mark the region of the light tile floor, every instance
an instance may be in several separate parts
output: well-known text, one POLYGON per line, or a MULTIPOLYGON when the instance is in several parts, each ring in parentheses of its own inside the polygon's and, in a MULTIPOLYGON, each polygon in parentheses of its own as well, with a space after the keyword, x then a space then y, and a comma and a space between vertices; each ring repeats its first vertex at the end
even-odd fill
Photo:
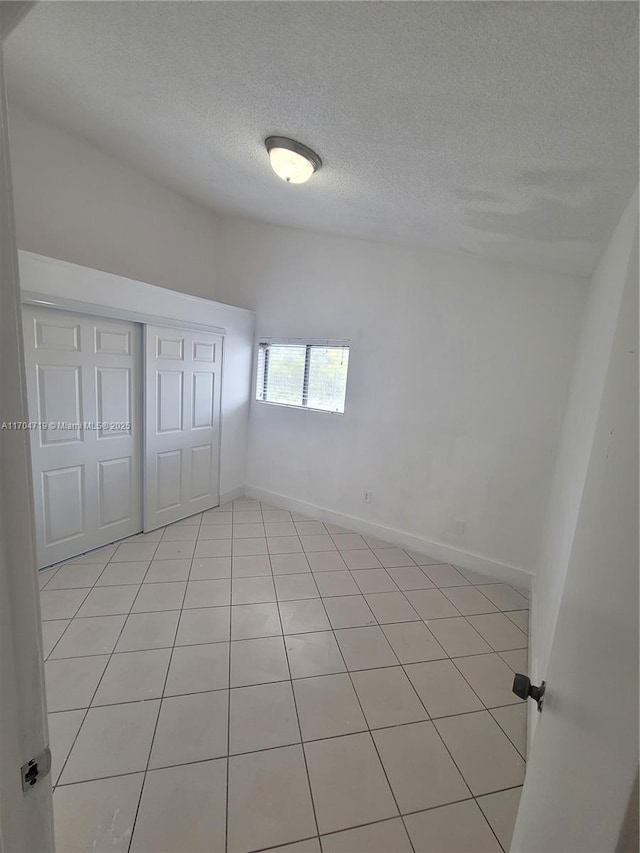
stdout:
POLYGON ((243 499, 40 573, 58 853, 144 853, 245 853, 268 850, 296 853, 467 853, 508 850, 524 774, 526 707, 510 691, 514 671, 527 671, 527 596, 508 585, 351 532, 253 501, 243 499))

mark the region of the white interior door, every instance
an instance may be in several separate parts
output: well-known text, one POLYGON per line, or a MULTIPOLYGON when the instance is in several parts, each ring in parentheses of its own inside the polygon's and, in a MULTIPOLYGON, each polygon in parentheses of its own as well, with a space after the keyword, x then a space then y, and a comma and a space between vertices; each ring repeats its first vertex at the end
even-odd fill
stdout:
POLYGON ((141 465, 141 328, 135 324, 25 305, 23 313, 37 540, 38 567, 42 567, 139 532, 142 528, 141 465))
POLYGON ((145 433, 144 530, 148 531, 217 505, 219 501, 219 442, 222 339, 221 335, 159 327, 145 326, 145 433))
POLYGON ((511 848, 514 853, 596 853, 638 850, 637 830, 632 844, 619 842, 628 805, 627 821, 638 814, 638 798, 632 793, 638 767, 638 244, 636 237, 606 379, 582 500, 547 671, 545 703, 536 727, 511 848))

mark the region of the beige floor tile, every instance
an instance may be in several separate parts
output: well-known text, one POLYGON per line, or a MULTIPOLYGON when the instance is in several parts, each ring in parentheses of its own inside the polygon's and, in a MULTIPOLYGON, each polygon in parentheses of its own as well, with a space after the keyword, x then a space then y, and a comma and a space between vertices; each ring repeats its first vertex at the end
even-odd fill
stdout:
POLYGON ((457 658, 455 664, 487 708, 516 704, 523 702, 512 692, 513 678, 513 671, 496 653, 476 656, 457 658))
POLYGON ((278 523, 291 521, 291 513, 285 510, 265 510, 263 509, 262 514, 264 523, 278 523))
POLYGON ((213 525, 226 525, 232 523, 232 517, 231 510, 221 510, 218 508, 207 511, 202 514, 201 527, 213 525))
POLYGON ((95 549, 79 556, 70 562, 73 563, 80 563, 84 564, 89 563, 101 563, 105 565, 111 560, 119 545, 112 545, 104 548, 95 549))
POLYGON ((231 640, 255 639, 265 637, 278 636, 282 634, 278 605, 270 602, 265 604, 234 605, 231 609, 231 640))
POLYGON ((316 573, 343 571, 347 571, 347 566, 341 555, 338 551, 329 551, 327 552, 312 552, 306 555, 307 559, 312 571, 316 573))
POLYGON ((165 560, 190 559, 194 556, 194 552, 196 545, 196 540, 190 541, 179 541, 167 542, 161 541, 157 548, 153 557, 154 560, 165 560))
POLYGON ((93 706, 134 702, 162 697, 163 690, 172 649, 156 649, 152 650, 129 652, 112 655, 92 702, 93 706))
POLYGON ((415 621, 420 621, 420 618, 414 609, 409 603, 403 593, 396 591, 394 592, 389 592, 369 594, 365 596, 368 603, 380 624, 385 624, 415 621))
POLYGON ((509 610, 528 609, 529 603, 527 599, 510 586, 507 583, 480 585, 479 590, 501 610, 509 610))
POLYGON ((295 536, 296 537, 267 537, 267 546, 270 554, 285 554, 302 552, 303 550, 299 537, 295 536))
POLYGON ((263 522, 255 523, 246 523, 236 524, 234 517, 233 532, 233 539, 265 538, 265 528, 263 522))
POLYGON ((163 542, 176 541, 195 541, 198 536, 199 526, 188 526, 175 524, 171 524, 164 528, 164 530, 161 541, 163 542))
POLYGON ((513 671, 525 674, 528 672, 528 649, 521 649, 499 652, 500 656, 509 666, 513 671))
POLYGON ((377 569, 381 568, 381 564, 372 550, 364 550, 357 550, 340 552, 343 559, 349 569, 356 570, 377 569))
POLYGON ((389 574, 383 569, 369 569, 367 570, 356 570, 352 571, 352 575, 362 593, 373 593, 396 592, 398 591, 396 586, 389 574))
POLYGON ((352 679, 370 728, 374 729, 389 726, 395 726, 429 719, 425 709, 401 666, 361 671, 352 673, 352 679))
POLYGON ((349 571, 334 571, 332 572, 326 572, 314 573, 314 578, 321 596, 325 597, 351 595, 361 595, 361 591, 349 571))
POLYGON ((264 556, 268 555, 268 549, 266 537, 257 537, 255 538, 237 538, 232 540, 231 547, 232 556, 264 556))
POLYGON ((73 619, 51 655, 51 659, 107 654, 112 652, 117 642, 127 617, 123 615, 117 616, 102 616, 79 619, 73 619))
POLYGON ((231 604, 231 582, 227 579, 213 579, 215 580, 190 581, 187 585, 184 601, 184 609, 208 607, 225 606, 231 604))
POLYGON ((85 708, 89 706, 109 659, 108 655, 55 660, 50 660, 45 663, 45 670, 48 712, 85 708))
POLYGON ((226 758, 199 763, 196 773, 192 764, 150 771, 146 777, 130 850, 133 853, 225 853, 226 758))
POLYGON ((317 833, 303 754, 301 746, 296 745, 231 757, 229 763, 228 818, 228 853, 241 853, 304 839, 317 833))
POLYGON ((293 522, 291 520, 286 522, 266 522, 265 527, 266 535, 274 537, 283 536, 297 536, 298 532, 293 522))
POLYGON ((335 533, 331 536, 337 548, 341 551, 356 550, 367 549, 368 546, 361 535, 350 533, 335 533))
POLYGON ((402 590, 429 589, 434 587, 434 585, 421 568, 413 566, 409 567, 399 567, 386 569, 388 573, 398 587, 402 590))
POLYGON ((336 673, 345 671, 345 665, 334 635, 332 631, 312 632, 285 636, 287 654, 292 678, 301 678, 336 673))
POLYGON ((401 813, 405 813, 449 803, 469 796, 468 788, 431 722, 417 722, 409 725, 377 730, 372 734, 401 813))
POLYGON ((480 589, 469 584, 468 585, 442 589, 444 594, 462 615, 475 615, 494 612, 498 612, 496 606, 486 598, 479 590, 480 589))
POLYGON ((144 583, 172 582, 187 581, 190 573, 191 559, 173 559, 157 560, 152 561, 144 579, 144 583))
POLYGON ((224 690, 163 698, 153 743, 149 765, 150 769, 206 760, 227 756, 228 692, 224 690))
POLYGON ((180 615, 180 610, 132 614, 128 616, 122 632, 115 648, 116 652, 142 651, 150 649, 169 648, 173 646, 180 615))
POLYGON ((336 550, 336 546, 328 533, 325 532, 317 535, 300 535, 300 540, 305 553, 314 552, 329 551, 336 550))
POLYGON ((305 741, 314 740, 359 732, 367 729, 367 724, 349 675, 344 674, 331 675, 294 680, 293 684, 302 735, 305 741))
POLYGON ((405 822, 416 853, 501 853, 501 848, 476 803, 472 799, 466 801, 407 816, 405 822))
POLYGON ((38 586, 41 591, 55 575, 59 570, 61 566, 57 566, 52 568, 46 569, 40 569, 37 574, 38 574, 38 586))
POLYGON ((284 575, 305 573, 309 573, 311 570, 307 557, 303 554, 273 554, 270 558, 273 575, 284 575))
POLYGON ((69 618, 60 620, 42 621, 43 655, 45 659, 49 656, 67 627, 72 622, 69 618))
POLYGON ((62 785, 102 777, 106 777, 142 771, 146 768, 160 703, 159 699, 146 701, 92 708, 88 711, 60 779, 62 785))
POLYGON ((213 557, 203 558, 194 558, 191 569, 190 580, 192 581, 216 579, 227 578, 231 578, 231 557, 213 557))
POLYGON ((494 792, 498 790, 521 785, 524 777, 524 762, 520 755, 488 711, 450 717, 435 721, 435 724, 470 788, 474 796, 494 792))
POLYGON ((232 689, 230 695, 230 714, 229 753, 234 754, 274 748, 301 742, 291 682, 283 682, 232 689))
POLYGON ((405 593, 409 601, 423 620, 432 620, 451 617, 456 617, 460 615, 457 610, 440 590, 436 589, 427 589, 425 590, 419 590, 409 591, 405 593))
POLYGON ((283 575, 274 577, 277 601, 299 600, 313 598, 319 598, 319 592, 313 576, 310 572, 305 574, 283 575))
POLYGON ((85 716, 85 710, 81 709, 48 714, 49 742, 52 761, 50 774, 51 784, 55 786, 85 716))
POLYGON ((322 853, 321 850, 319 838, 315 838, 309 839, 291 844, 268 849, 268 851, 263 851, 263 853, 322 853))
POLYGON ((495 583, 495 580, 484 574, 474 570, 464 568, 460 566, 456 566, 458 572, 464 576, 471 584, 478 585, 495 583))
POLYGON ((139 562, 115 563, 110 563, 104 570, 97 581, 96 586, 100 587, 105 586, 133 585, 138 585, 142 583, 150 565, 150 561, 137 561, 139 562))
POLYGON ((326 535, 327 531, 325 525, 319 521, 310 521, 296 521, 295 524, 297 535, 303 536, 322 535, 326 535))
POLYGON ((509 619, 501 613, 467 617, 468 621, 476 629, 495 651, 504 651, 527 647, 527 636, 509 619))
POLYGON ((324 604, 332 626, 335 629, 376 625, 376 619, 365 599, 362 595, 349 595, 326 598, 324 604))
POLYGON ((131 837, 144 777, 143 772, 114 778, 102 779, 61 787, 55 791, 53 799, 55 819, 56 850, 60 853, 78 853, 85 850, 94 853, 127 853, 131 837))
POLYGON ((442 564, 442 560, 420 552, 409 549, 404 549, 416 564, 420 566, 426 566, 438 564, 442 564))
POLYGON ((335 632, 336 636, 349 671, 364 669, 397 665, 398 661, 384 634, 379 627, 363 627, 339 630, 335 632))
POLYGON ((449 656, 454 657, 492 652, 491 648, 465 618, 461 617, 445 619, 435 619, 427 621, 427 625, 449 656))
POLYGON ((522 702, 516 705, 491 709, 492 715, 517 749, 523 758, 526 758, 527 746, 527 704, 522 702))
POLYGON ((142 585, 131 610, 132 613, 143 612, 154 612, 180 609, 183 604, 187 584, 183 582, 173 582, 171 583, 147 584, 142 585))
POLYGON ((529 610, 519 610, 517 611, 507 611, 504 615, 508 617, 524 633, 528 635, 529 625, 529 610))
POLYGON ((401 819, 395 818, 389 820, 328 835, 323 836, 322 841, 323 853, 413 853, 413 849, 401 819))
POLYGON ((306 633, 330 630, 331 626, 324 607, 322 601, 318 599, 307 599, 297 601, 279 602, 279 607, 284 634, 306 633))
POLYGON ((234 510, 233 521, 234 524, 263 524, 263 518, 261 510, 259 508, 254 510, 240 511, 234 510))
POLYGON ((442 659, 447 657, 446 653, 423 622, 409 622, 405 623, 388 624, 381 627, 401 664, 403 664, 442 659))
POLYGON ((282 637, 271 637, 271 638, 235 641, 231 645, 231 687, 238 687, 280 681, 289 679, 289 672, 283 639, 282 637))
POLYGON ((269 557, 265 554, 261 555, 232 556, 232 578, 253 577, 266 576, 271 577, 271 565, 269 557))
POLYGON ((261 509, 261 504, 258 500, 247 498, 239 498, 233 501, 233 513, 251 511, 257 511, 261 509))
POLYGON ((478 798, 477 802, 505 851, 509 851, 522 790, 522 787, 512 789, 491 794, 478 798))
POLYGON ((397 815, 397 808, 369 732, 305 743, 305 750, 319 830, 323 834, 353 827, 373 821, 397 815))
POLYGON ((450 660, 437 660, 429 662, 406 665, 406 672, 413 685, 432 718, 464 713, 483 709, 482 703, 454 665, 450 660))
POLYGON ((200 527, 198 531, 197 539, 200 541, 204 540, 223 539, 232 539, 232 524, 208 524, 200 527))
POLYGON ((362 536, 370 549, 377 548, 381 549, 393 547, 391 543, 376 537, 367 535, 362 536))
POLYGON ((426 576, 439 588, 446 588, 470 585, 470 583, 454 566, 447 564, 442 564, 430 565, 420 563, 426 576))
POLYGON ((217 643, 202 645, 192 645, 174 648, 169 668, 165 690, 165 696, 185 694, 223 689, 229 687, 229 643, 217 643))
POLYGON ((222 540, 199 540, 196 545, 195 551, 193 556, 196 558, 231 557, 231 539, 224 539, 222 540))
POLYGON ((49 591, 45 588, 40 594, 41 616, 44 621, 52 620, 69 619, 74 617, 90 592, 90 590, 85 589, 53 590, 49 591))
POLYGON ((130 584, 125 586, 109 586, 92 589, 87 596, 77 614, 78 617, 113 615, 127 615, 131 609, 138 592, 138 587, 130 584))
POLYGON ((47 590, 62 589, 68 589, 89 588, 93 587, 104 570, 101 563, 96 564, 69 564, 62 566, 59 570, 47 585, 47 590))
POLYGON ((159 544, 158 542, 138 542, 134 543, 119 544, 110 560, 112 562, 127 562, 150 561, 153 559, 159 544))
POLYGON ((230 638, 230 607, 214 607, 212 608, 199 608, 182 611, 175 643, 178 646, 224 642, 228 642, 230 638))
POLYGON ((236 605, 240 604, 265 603, 276 602, 275 588, 272 577, 251 577, 247 578, 234 578, 232 581, 232 604, 236 605))
POLYGON ((381 565, 388 568, 390 567, 413 566, 414 562, 407 552, 400 548, 384 548, 380 549, 376 548, 374 552, 381 565))

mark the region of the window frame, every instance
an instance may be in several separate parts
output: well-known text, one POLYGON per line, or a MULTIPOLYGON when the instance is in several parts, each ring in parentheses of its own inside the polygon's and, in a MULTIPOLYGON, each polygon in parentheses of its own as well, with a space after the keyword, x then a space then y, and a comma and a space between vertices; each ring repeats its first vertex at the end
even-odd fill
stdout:
POLYGON ((275 338, 259 337, 255 349, 254 386, 253 402, 305 411, 317 412, 322 414, 343 416, 346 412, 349 369, 348 365, 345 385, 344 404, 344 411, 337 411, 313 407, 308 405, 310 360, 312 347, 329 348, 341 348, 346 349, 350 360, 351 340, 336 340, 301 338, 275 338), (265 400, 268 378, 269 345, 305 347, 305 358, 303 374, 302 405, 265 400), (262 383, 262 398, 257 397, 259 385, 258 376, 260 357, 260 352, 263 347, 264 357, 262 383))

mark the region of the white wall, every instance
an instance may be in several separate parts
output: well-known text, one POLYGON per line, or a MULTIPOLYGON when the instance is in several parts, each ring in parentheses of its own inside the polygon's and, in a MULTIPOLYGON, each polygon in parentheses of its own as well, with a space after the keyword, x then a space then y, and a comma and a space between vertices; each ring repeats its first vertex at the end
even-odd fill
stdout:
POLYGON ((208 300, 174 292, 147 284, 27 252, 19 251, 21 290, 49 297, 88 303, 119 311, 146 313, 153 315, 159 323, 176 321, 220 327, 225 330, 221 398, 221 430, 220 495, 222 501, 241 494, 244 488, 248 423, 249 399, 255 318, 252 312, 208 300))
POLYGON ((212 299, 216 298, 214 281, 218 255, 216 246, 215 215, 118 161, 77 137, 70 135, 47 123, 10 106, 9 120, 17 238, 20 249, 164 287, 212 299))
POLYGON ((351 339, 346 412, 341 416, 252 403, 247 485, 400 531, 504 565, 533 570, 588 285, 584 279, 544 274, 505 264, 315 234, 226 217, 221 223, 219 298, 257 310, 258 335, 351 339), (365 488, 374 494, 370 505, 361 500, 365 488))
POLYGON ((630 269, 634 241, 638 226, 638 193, 636 189, 592 277, 562 433, 544 531, 537 563, 537 578, 532 613, 530 652, 530 671, 534 680, 544 678, 556 624, 566 574, 573 546, 586 477, 624 288, 630 269))

